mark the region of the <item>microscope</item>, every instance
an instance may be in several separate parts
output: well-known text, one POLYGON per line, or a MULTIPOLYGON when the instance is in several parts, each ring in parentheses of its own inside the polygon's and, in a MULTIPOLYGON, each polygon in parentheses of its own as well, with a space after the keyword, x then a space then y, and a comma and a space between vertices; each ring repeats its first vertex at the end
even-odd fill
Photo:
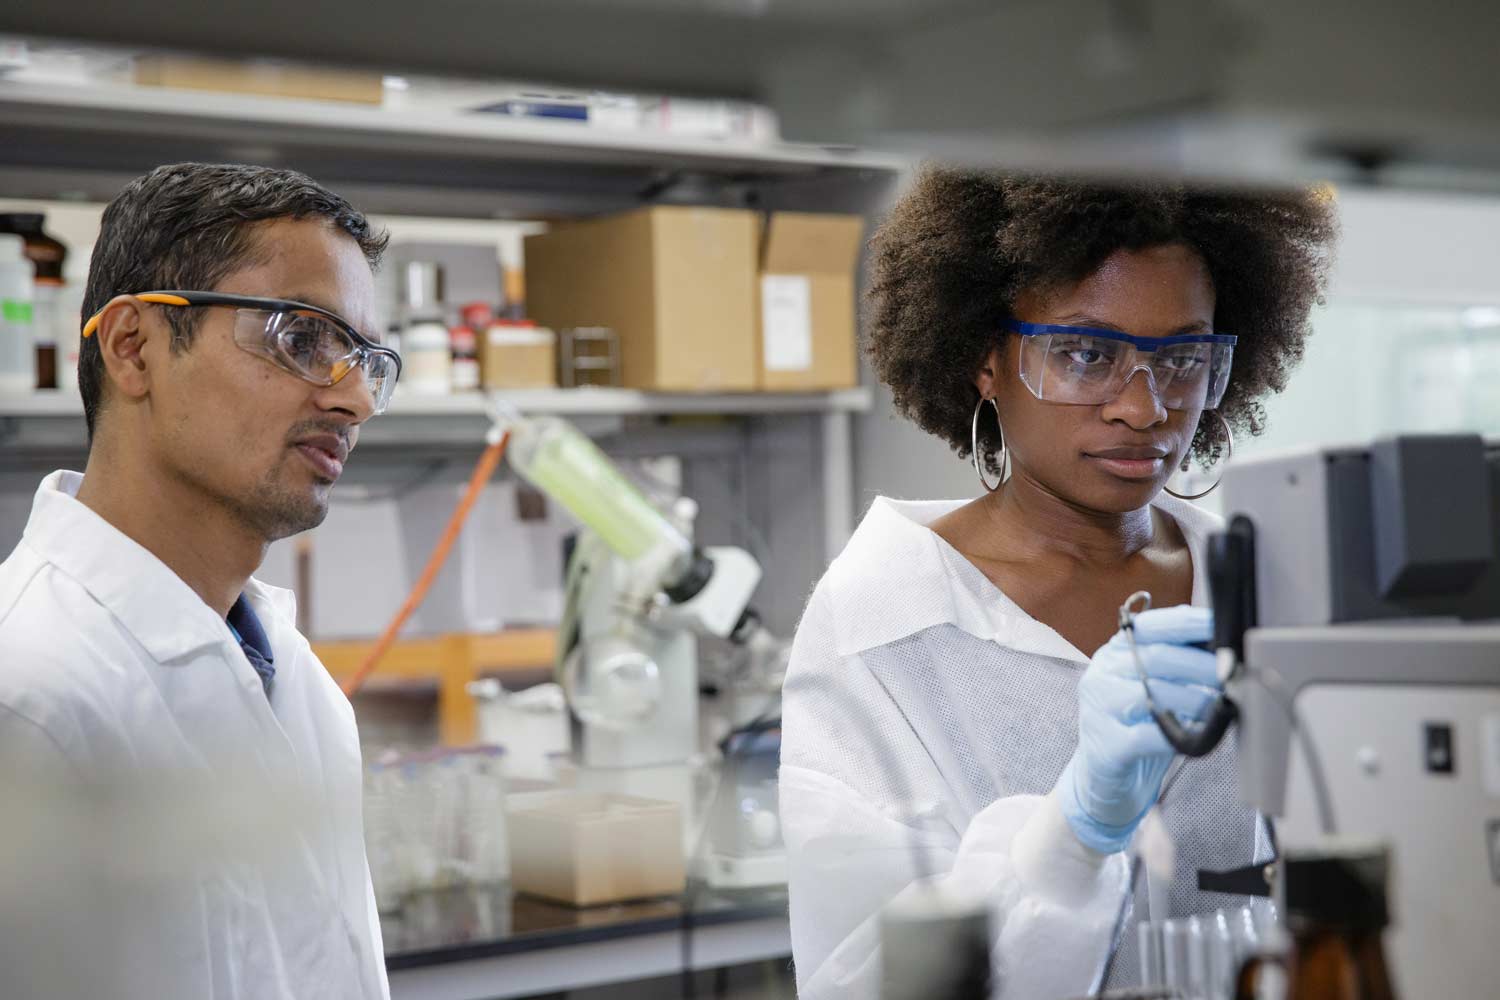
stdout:
MULTIPOLYGON (((763 573, 754 557, 736 546, 697 547, 692 540, 696 503, 680 497, 666 513, 656 507, 589 438, 561 419, 501 414, 497 426, 510 433, 508 460, 519 475, 566 508, 583 526, 569 553, 556 670, 569 705, 578 785, 583 788, 680 802, 689 820, 683 841, 691 857, 700 838, 689 831, 704 823, 712 850, 705 860, 707 879, 718 887, 746 887, 786 881, 775 784, 777 755, 760 752, 763 732, 733 733, 725 745, 720 781, 728 788, 712 797, 708 816, 696 817, 695 766, 701 754, 699 638, 708 637, 733 643, 748 664, 744 673, 766 690, 778 691, 787 645, 766 630, 749 604, 763 573)), ((748 720, 730 718, 732 728, 748 720)))

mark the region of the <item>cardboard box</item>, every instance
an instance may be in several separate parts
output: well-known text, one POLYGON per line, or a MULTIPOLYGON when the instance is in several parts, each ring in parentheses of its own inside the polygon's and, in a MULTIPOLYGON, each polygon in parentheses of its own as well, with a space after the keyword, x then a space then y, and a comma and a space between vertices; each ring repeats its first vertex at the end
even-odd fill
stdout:
POLYGON ((383 102, 383 79, 380 73, 292 64, 276 60, 235 60, 173 55, 153 55, 136 57, 133 66, 133 81, 140 85, 320 100, 342 101, 378 105, 383 102))
POLYGON ((757 215, 744 210, 659 205, 603 219, 564 224, 548 232, 524 238, 527 314, 557 331, 577 327, 610 327, 619 335, 622 386, 653 391, 720 392, 756 390, 757 215))
POLYGON ((849 388, 857 385, 855 274, 863 241, 864 223, 860 216, 782 212, 771 215, 763 244, 757 347, 757 366, 760 389, 775 391, 804 391, 849 388))
POLYGON ((517 891, 580 907, 679 894, 686 888, 681 811, 677 803, 617 795, 569 791, 509 812, 512 887, 517 891))
POLYGON ((502 322, 490 325, 479 337, 479 348, 482 386, 487 389, 548 388, 557 386, 557 338, 552 330, 531 324, 502 322))

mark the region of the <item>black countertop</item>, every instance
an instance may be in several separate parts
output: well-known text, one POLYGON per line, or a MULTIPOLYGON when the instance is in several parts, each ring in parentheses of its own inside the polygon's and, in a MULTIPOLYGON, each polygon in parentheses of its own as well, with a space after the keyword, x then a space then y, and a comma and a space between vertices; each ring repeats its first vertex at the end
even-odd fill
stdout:
MULTIPOLYGON (((412 896, 398 913, 380 915, 388 970, 392 971, 679 930, 687 923, 687 896, 585 908, 576 908, 514 893, 506 886, 425 892, 412 896)), ((705 889, 693 893, 690 920, 696 927, 784 916, 788 908, 784 886, 768 889, 722 892, 705 889)))

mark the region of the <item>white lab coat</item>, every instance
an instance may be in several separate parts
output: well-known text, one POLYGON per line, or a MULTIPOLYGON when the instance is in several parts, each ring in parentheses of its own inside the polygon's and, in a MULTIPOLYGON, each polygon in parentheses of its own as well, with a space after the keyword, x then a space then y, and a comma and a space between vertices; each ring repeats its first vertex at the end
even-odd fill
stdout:
POLYGON ((10 818, 0 826, 0 971, 5 997, 240 998, 388 997, 380 930, 363 847, 361 808, 362 766, 352 708, 295 628, 292 594, 251 580, 244 589, 271 642, 276 672, 270 699, 225 622, 165 565, 75 499, 82 476, 60 471, 42 481, 22 540, 0 569, 0 811, 10 818))
MULTIPOLYGON (((1089 659, 1053 630, 1029 616, 926 525, 967 501, 906 503, 880 498, 816 588, 798 630, 784 688, 781 811, 788 854, 792 943, 801 1000, 863 1000, 879 995, 878 911, 924 875, 987 899, 992 907, 998 995, 1010 1000, 1042 1000, 1083 994, 1103 954, 1129 878, 1125 855, 1102 856, 1080 845, 1049 793, 1077 744, 1076 684, 1089 659)), ((1236 803, 1232 740, 1185 768, 1164 808, 1165 826, 1177 843, 1177 870, 1166 916, 1207 911, 1245 901, 1196 891, 1196 870, 1237 868, 1269 853, 1254 814, 1236 803)), ((1209 601, 1202 550, 1218 518, 1186 503, 1163 496, 1157 504, 1179 524, 1193 554, 1195 605, 1209 601)), ((1140 885, 1111 985, 1133 984, 1137 978, 1133 921, 1146 906, 1140 885)))

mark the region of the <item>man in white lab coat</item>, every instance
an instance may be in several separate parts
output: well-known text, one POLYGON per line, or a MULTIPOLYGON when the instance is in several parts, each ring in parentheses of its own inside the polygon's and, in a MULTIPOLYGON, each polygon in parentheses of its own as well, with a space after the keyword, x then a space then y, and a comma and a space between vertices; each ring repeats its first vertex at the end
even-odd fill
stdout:
POLYGON ((270 542, 319 524, 361 424, 384 407, 400 369, 396 356, 373 341, 373 277, 386 240, 347 202, 298 173, 254 167, 179 164, 132 181, 106 210, 90 266, 79 377, 91 442, 85 472, 56 472, 41 481, 23 539, 0 567, 0 887, 0 992, 9 997, 375 998, 388 996, 380 932, 362 840, 360 755, 352 708, 295 628, 292 595, 251 579, 270 542))

